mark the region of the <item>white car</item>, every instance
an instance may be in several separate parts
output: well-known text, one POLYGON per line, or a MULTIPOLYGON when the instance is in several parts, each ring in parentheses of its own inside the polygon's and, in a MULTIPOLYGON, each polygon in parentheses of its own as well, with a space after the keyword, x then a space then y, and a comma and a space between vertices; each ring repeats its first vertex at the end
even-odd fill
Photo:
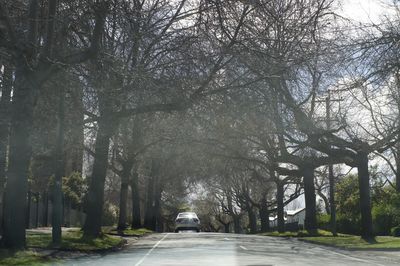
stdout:
POLYGON ((197 232, 201 231, 200 230, 200 221, 195 212, 184 212, 183 213, 179 213, 175 221, 175 232, 178 232, 184 230, 193 230, 197 232))

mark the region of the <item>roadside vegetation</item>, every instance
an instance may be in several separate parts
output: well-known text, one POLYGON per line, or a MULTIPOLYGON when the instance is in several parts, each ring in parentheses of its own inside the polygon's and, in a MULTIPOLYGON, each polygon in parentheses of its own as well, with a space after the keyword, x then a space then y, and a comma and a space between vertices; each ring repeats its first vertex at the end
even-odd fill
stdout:
POLYGON ((330 215, 322 213, 318 215, 317 220, 319 229, 315 232, 310 232, 305 230, 301 230, 292 232, 281 232, 275 231, 263 233, 261 235, 280 237, 294 237, 314 243, 349 249, 391 249, 400 250, 400 215, 399 209, 400 205, 399 196, 390 185, 386 185, 373 168, 371 174, 372 186, 371 199, 373 203, 372 212, 373 229, 375 237, 371 239, 363 239, 360 235, 360 213, 358 209, 360 201, 357 179, 351 174, 341 178, 336 187, 335 196, 337 203, 337 236, 333 236, 330 230, 330 215))
POLYGON ((342 248, 351 249, 371 249, 396 250, 400 250, 400 238, 396 237, 388 236, 376 236, 373 240, 369 241, 364 239, 359 236, 345 235, 347 236, 339 236, 335 237, 331 236, 317 237, 304 237, 303 239, 312 243, 325 245, 342 248))
POLYGON ((44 265, 57 261, 39 253, 32 251, 21 251, 13 252, 6 250, 1 250, 0 253, 0 265, 25 266, 33 266, 44 265))
MULTIPOLYGON (((0 265, 40 265, 57 262, 57 259, 54 258, 44 250, 50 250, 56 251, 57 250, 73 252, 99 252, 110 251, 121 247, 127 242, 122 237, 103 234, 101 236, 94 238, 90 238, 83 236, 83 232, 79 230, 73 230, 73 231, 62 232, 62 241, 60 245, 56 247, 52 245, 52 236, 50 232, 37 232, 27 231, 27 251, 17 251, 13 252, 9 250, 3 249, 0 250, 0 265)), ((141 232, 143 231, 139 230, 137 231, 141 232)))
POLYGON ((330 231, 319 229, 316 232, 312 233, 302 230, 295 232, 282 232, 282 233, 275 231, 271 232, 261 233, 260 235, 266 236, 281 237, 291 237, 295 238, 316 244, 324 245, 341 248, 352 249, 369 249, 396 250, 400 250, 400 237, 388 236, 377 236, 373 239, 369 241, 365 239, 358 235, 344 234, 340 233, 335 236, 334 237, 330 231))
MULTIPOLYGON (((313 232, 309 232, 305 230, 296 231, 292 232, 290 231, 280 232, 276 231, 260 233, 260 235, 268 236, 283 237, 311 237, 309 236, 318 237, 331 237, 332 235, 333 234, 329 231, 318 229, 317 231, 313 232)), ((345 234, 338 234, 338 236, 348 236, 345 234)))
MULTIPOLYGON (((124 239, 120 237, 103 234, 98 237, 94 238, 85 237, 82 231, 78 230, 79 231, 73 231, 63 232, 62 237, 62 241, 60 245, 54 248, 59 250, 88 252, 89 251, 102 251, 114 248, 121 247, 125 243, 124 239)), ((52 238, 51 233, 35 232, 29 232, 27 235, 27 248, 40 248, 44 249, 49 248, 53 248, 52 243, 52 238)))
POLYGON ((114 235, 118 235, 126 237, 140 237, 153 232, 154 231, 145 228, 135 229, 128 228, 121 230, 116 229, 118 228, 109 228, 105 230, 103 228, 103 232, 107 234, 114 235))

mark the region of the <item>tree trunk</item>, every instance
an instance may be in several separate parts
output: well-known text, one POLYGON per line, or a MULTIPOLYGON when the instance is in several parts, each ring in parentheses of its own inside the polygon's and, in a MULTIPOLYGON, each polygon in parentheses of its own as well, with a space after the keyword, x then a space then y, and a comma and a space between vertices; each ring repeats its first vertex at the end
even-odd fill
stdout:
POLYGON ((83 229, 85 237, 95 237, 99 236, 101 232, 102 218, 104 199, 104 188, 108 163, 108 156, 110 140, 112 133, 112 127, 110 122, 103 118, 98 122, 99 126, 96 139, 95 148, 95 153, 92 174, 90 178, 90 182, 88 194, 86 200, 86 219, 83 229))
MULTIPOLYGON (((396 162, 396 171, 395 176, 396 180, 396 189, 397 193, 400 193, 400 147, 396 147, 397 154, 395 164, 396 162)), ((397 146, 400 146, 400 143, 398 143, 397 146)))
MULTIPOLYGON (((16 249, 24 248, 26 243, 25 230, 26 215, 24 211, 26 208, 26 198, 28 186, 28 174, 31 155, 30 134, 32 130, 34 102, 34 94, 38 89, 37 84, 32 76, 31 70, 21 62, 17 68, 15 75, 15 83, 13 96, 9 145, 9 160, 7 176, 7 182, 5 190, 4 215, 4 234, 2 240, 5 247, 16 249), (15 195, 21 195, 16 198, 15 195)), ((25 57, 18 60, 24 60, 25 63, 25 57)))
POLYGON ((134 171, 132 175, 131 187, 132 195, 132 228, 142 228, 141 219, 140 200, 138 178, 138 174, 134 171))
POLYGON ((241 229, 240 220, 240 216, 235 212, 232 201, 232 196, 230 192, 227 192, 226 194, 227 202, 227 206, 231 216, 233 220, 234 226, 234 233, 240 234, 242 230, 241 229))
POLYGON ((42 198, 43 208, 43 214, 42 212, 43 217, 43 221, 42 226, 47 228, 48 224, 48 193, 46 190, 43 194, 42 198))
POLYGON ((32 192, 30 191, 28 191, 27 196, 27 202, 26 211, 25 224, 25 228, 28 229, 30 228, 30 218, 31 208, 32 192))
POLYGON ((361 236, 365 239, 370 239, 374 237, 373 232, 372 219, 371 210, 370 187, 369 179, 370 179, 369 175, 368 162, 368 154, 363 152, 359 152, 357 160, 358 166, 357 165, 358 171, 358 178, 359 184, 360 200, 361 222, 361 236))
POLYGON ((35 228, 38 228, 39 226, 39 207, 40 195, 38 191, 35 195, 36 204, 35 209, 35 228))
POLYGON ((230 233, 230 223, 225 223, 223 224, 224 228, 224 233, 230 233))
POLYGON ((239 234, 241 233, 240 218, 238 215, 233 215, 234 229, 234 233, 239 234))
POLYGON ((282 182, 278 181, 277 184, 277 219, 278 225, 277 223, 278 228, 278 232, 283 233, 285 230, 284 211, 284 185, 282 182))
POLYGON ((305 201, 306 210, 305 219, 305 229, 311 233, 315 233, 317 229, 316 210, 316 198, 314 182, 314 169, 312 166, 306 165, 301 168, 303 176, 304 187, 305 201))
MULTIPOLYGON (((1 94, 0 107, 0 221, 4 220, 3 219, 3 209, 4 189, 6 178, 7 151, 9 131, 9 112, 11 96, 12 84, 12 69, 8 66, 4 64, 4 70, 2 80, 1 94)), ((2 221, 0 224, 0 233, 2 233, 2 221)))
POLYGON ((154 210, 155 214, 153 223, 157 232, 163 232, 163 224, 161 212, 161 202, 162 188, 161 183, 160 176, 157 176, 156 179, 155 191, 154 196, 154 210))
POLYGON ((133 166, 133 162, 124 162, 123 167, 121 179, 120 197, 119 208, 119 216, 118 225, 117 229, 122 231, 123 230, 127 228, 127 204, 128 196, 129 180, 131 171, 133 166))
POLYGON ((329 201, 330 201, 324 194, 322 191, 318 190, 316 190, 318 196, 323 200, 325 208, 326 213, 329 215, 331 214, 331 205, 329 201))
POLYGON ((268 232, 269 230, 269 212, 266 199, 264 196, 261 202, 261 206, 259 210, 260 219, 261 223, 261 232, 268 232))
POLYGON ((128 187, 128 183, 124 183, 126 182, 122 183, 121 184, 120 193, 119 212, 119 216, 117 230, 122 231, 126 229, 127 227, 127 207, 128 187))
POLYGON ((55 151, 55 170, 54 175, 53 194, 52 217, 52 242, 53 246, 61 246, 61 241, 62 229, 61 229, 63 218, 63 210, 62 197, 63 193, 62 188, 62 178, 64 174, 64 145, 65 123, 65 93, 62 85, 60 85, 59 93, 58 112, 58 118, 57 125, 58 123, 57 141, 55 151))
POLYGON ((151 176, 149 179, 147 187, 146 207, 145 212, 144 227, 151 230, 155 230, 155 227, 153 223, 155 213, 154 212, 154 176, 151 176))
POLYGON ((247 209, 249 221, 250 233, 252 234, 256 234, 257 232, 257 224, 256 215, 252 207, 250 206, 248 206, 247 209))

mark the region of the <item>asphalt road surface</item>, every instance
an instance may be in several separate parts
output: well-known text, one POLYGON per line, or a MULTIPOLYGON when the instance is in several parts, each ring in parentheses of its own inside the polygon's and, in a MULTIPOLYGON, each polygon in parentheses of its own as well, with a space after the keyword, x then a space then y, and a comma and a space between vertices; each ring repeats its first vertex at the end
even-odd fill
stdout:
POLYGON ((162 234, 154 234, 144 237, 130 245, 122 251, 105 255, 95 255, 67 261, 65 265, 107 265, 156 266, 160 265, 179 266, 189 266, 193 265, 206 266, 216 265, 221 266, 261 266, 284 265, 306 265, 311 266, 316 265, 321 266, 336 265, 400 265, 400 252, 362 251, 345 251, 302 242, 295 239, 287 239, 271 237, 215 233, 166 233, 162 234))

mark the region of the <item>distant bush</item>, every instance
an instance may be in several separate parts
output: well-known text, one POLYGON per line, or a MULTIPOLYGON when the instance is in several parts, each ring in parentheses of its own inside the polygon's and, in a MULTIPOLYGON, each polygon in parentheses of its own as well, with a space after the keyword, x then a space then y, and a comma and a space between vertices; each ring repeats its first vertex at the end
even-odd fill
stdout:
POLYGON ((317 222, 318 228, 329 231, 330 229, 330 215, 326 214, 321 214, 317 216, 317 222))
POLYGON ((400 226, 396 226, 396 227, 391 228, 391 235, 395 237, 400 237, 400 226))
POLYGON ((395 225, 394 222, 395 216, 392 205, 387 203, 380 203, 374 206, 373 205, 372 213, 374 229, 374 233, 377 235, 390 235, 392 227, 395 225))
MULTIPOLYGON (((347 217, 339 213, 337 216, 336 223, 337 230, 339 233, 350 234, 356 234, 354 235, 360 234, 360 219, 357 217, 347 217)), ((326 214, 320 214, 317 218, 317 220, 318 228, 324 230, 329 231, 331 230, 330 221, 330 215, 326 214)))
POLYGON ((373 205, 372 214, 374 229, 375 234, 380 235, 392 235, 391 229, 396 226, 400 225, 400 194, 395 191, 391 186, 387 186, 379 189, 375 188, 372 199, 373 205))
POLYGON ((360 230, 361 226, 360 219, 356 218, 348 218, 341 215, 339 215, 337 219, 337 231, 341 233, 347 234, 351 234, 358 235, 361 233, 360 230))

